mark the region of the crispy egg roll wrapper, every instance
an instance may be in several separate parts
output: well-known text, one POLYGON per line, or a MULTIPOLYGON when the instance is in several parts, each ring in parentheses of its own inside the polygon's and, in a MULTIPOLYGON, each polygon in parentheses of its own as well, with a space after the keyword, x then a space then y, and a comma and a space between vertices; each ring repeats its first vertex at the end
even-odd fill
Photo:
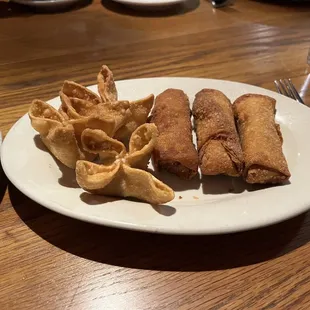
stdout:
POLYGON ((234 102, 233 107, 240 135, 242 148, 244 153, 245 163, 244 177, 247 183, 280 183, 289 179, 290 175, 287 163, 282 150, 282 136, 280 131, 280 127, 275 121, 275 106, 276 102, 273 98, 263 95, 247 94, 240 97, 234 102))
POLYGON ((242 174, 244 162, 243 155, 235 123, 232 106, 230 100, 220 91, 212 89, 204 89, 197 93, 193 105, 193 113, 197 140, 199 159, 199 164, 202 174, 207 175, 217 175, 222 174, 232 176, 239 176, 242 174))
POLYGON ((192 140, 192 134, 191 115, 188 97, 182 90, 174 89, 168 89, 156 97, 155 104, 152 114, 151 121, 158 127, 159 135, 153 153, 153 158, 155 166, 160 170, 163 169, 178 176, 183 179, 191 179, 198 173, 198 155, 192 140))

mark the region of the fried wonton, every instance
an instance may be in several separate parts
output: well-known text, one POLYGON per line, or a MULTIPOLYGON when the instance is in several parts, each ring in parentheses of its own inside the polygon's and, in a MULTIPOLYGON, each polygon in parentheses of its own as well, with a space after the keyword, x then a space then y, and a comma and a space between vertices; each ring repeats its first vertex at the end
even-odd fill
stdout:
MULTIPOLYGON (((112 136, 121 141, 127 142, 134 131, 136 129, 141 125, 147 122, 148 115, 152 108, 154 100, 154 95, 149 95, 148 97, 135 101, 130 102, 118 100, 118 96, 112 72, 107 66, 103 65, 97 77, 98 85, 98 92, 100 97, 83 86, 73 82, 65 81, 60 94, 62 100, 62 104, 59 110, 65 119, 78 119, 82 116, 93 117, 102 117, 109 116, 115 119, 115 130, 112 136), (64 100, 64 96, 67 96, 66 100, 64 100), (68 105, 73 108, 68 109, 68 105)), ((105 130, 106 129, 98 127, 97 129, 105 130)), ((92 129, 96 127, 88 127, 92 129)))
MULTIPOLYGON (((152 94, 142 99, 130 102, 130 108, 131 116, 127 120, 123 126, 117 131, 114 137, 119 140, 124 141, 130 138, 131 134, 141 125, 147 122, 148 116, 153 106, 154 100, 154 95, 152 94)), ((118 100, 118 96, 112 72, 110 70, 107 66, 103 65, 97 77, 98 85, 98 91, 100 95, 102 102, 108 102, 112 103, 118 100)))
POLYGON ((158 134, 155 124, 144 124, 135 130, 131 137, 129 144, 129 152, 127 153, 125 146, 120 142, 108 136, 105 132, 98 130, 86 129, 82 135, 82 142, 84 149, 89 152, 99 154, 101 160, 101 164, 98 164, 83 160, 78 161, 76 167, 76 176, 78 184, 85 190, 92 193, 110 196, 133 197, 154 204, 166 203, 174 198, 174 193, 172 189, 157 179, 150 173, 141 169, 146 169, 152 151, 156 142, 156 138, 158 134))
POLYGON ((105 65, 103 65, 100 71, 97 76, 98 86, 98 91, 100 95, 102 102, 113 102, 117 101, 118 97, 117 91, 114 80, 112 71, 105 65))
POLYGON ((154 100, 154 96, 153 94, 149 95, 149 96, 139 100, 130 102, 130 109, 131 115, 128 119, 126 123, 117 131, 114 137, 119 140, 124 141, 129 138, 132 133, 141 125, 147 122, 147 119, 150 112, 153 106, 154 100))
POLYGON ((70 98, 62 92, 60 92, 61 103, 61 109, 68 117, 70 123, 74 125, 78 135, 80 136, 83 130, 87 128, 98 129, 105 131, 109 136, 113 136, 118 129, 123 126, 127 120, 131 115, 129 108, 129 101, 120 101, 108 104, 104 103, 94 104, 89 101, 77 98, 70 98))
POLYGON ((66 80, 63 85, 61 91, 69 97, 72 98, 76 98, 88 101, 94 104, 97 104, 101 102, 101 100, 99 96, 87 88, 77 83, 70 81, 66 80))
POLYGON ((34 100, 31 105, 28 113, 31 121, 32 126, 40 135, 42 141, 52 154, 61 162, 69 168, 75 168, 77 160, 86 158, 85 154, 80 149, 75 136, 74 127, 66 121, 62 115, 55 109, 51 106, 44 102, 39 100, 34 100))

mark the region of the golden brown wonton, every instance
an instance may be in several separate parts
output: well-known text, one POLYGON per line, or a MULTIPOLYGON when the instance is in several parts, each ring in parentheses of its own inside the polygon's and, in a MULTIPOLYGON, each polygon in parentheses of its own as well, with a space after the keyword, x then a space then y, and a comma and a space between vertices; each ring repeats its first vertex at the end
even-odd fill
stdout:
POLYGON ((86 129, 82 135, 82 142, 84 149, 91 153, 99 154, 102 164, 98 164, 83 160, 78 161, 76 167, 76 176, 78 184, 85 190, 92 193, 110 196, 133 197, 154 204, 166 203, 174 198, 174 193, 172 189, 157 179, 148 172, 141 169, 146 169, 149 160, 157 138, 158 132, 155 124, 144 124, 137 128, 131 136, 129 144, 129 152, 127 153, 125 146, 120 142, 110 137, 104 132, 100 130, 86 129))
POLYGON ((72 81, 65 81, 60 92, 61 105, 58 111, 47 103, 39 100, 33 101, 28 112, 33 128, 38 131, 43 142, 52 154, 65 165, 71 168, 76 168, 76 176, 80 186, 89 192, 113 196, 133 197, 156 204, 167 202, 174 198, 173 190, 146 171, 147 166, 158 134, 156 126, 152 124, 146 124, 149 113, 152 108, 154 100, 154 95, 132 102, 119 100, 112 72, 107 67, 103 65, 97 77, 98 83, 98 95, 87 88, 72 81), (121 141, 129 142, 129 151, 127 152, 125 147, 121 141), (100 164, 91 162, 96 157, 100 159, 100 164))
POLYGON ((144 98, 139 100, 130 102, 130 107, 129 107, 131 114, 125 123, 116 133, 114 137, 119 140, 123 141, 129 138, 132 133, 141 125, 145 123, 146 123, 148 116, 153 106, 154 100, 154 96, 153 94, 146 97, 144 98))
MULTIPOLYGON (((105 118, 108 116, 115 119, 115 125, 113 135, 117 140, 125 141, 129 139, 134 130, 146 122, 154 101, 154 95, 149 95, 148 97, 135 101, 130 102, 126 101, 119 101, 113 75, 107 66, 103 65, 97 77, 98 85, 98 90, 100 97, 86 88, 76 83, 68 81, 64 82, 60 95, 62 102, 59 112, 67 119, 79 119, 84 117, 93 118, 91 117, 101 118, 105 118)), ((102 128, 93 126, 88 128, 100 129, 106 131, 102 128)), ((107 135, 111 135, 109 131, 107 135)))
POLYGON ((101 98, 102 102, 113 102, 117 101, 118 97, 117 91, 114 80, 113 75, 113 74, 109 68, 105 65, 103 65, 100 71, 97 76, 98 88, 98 92, 101 98))
POLYGON ((105 131, 109 136, 113 136, 119 128, 123 126, 130 116, 129 103, 128 101, 119 101, 107 104, 105 103, 93 104, 92 102, 76 98, 70 98, 62 92, 60 92, 61 103, 61 111, 67 115, 70 122, 76 128, 77 135, 81 135, 82 131, 87 128, 98 129, 105 131))
POLYGON ((61 162, 69 168, 75 168, 77 160, 86 158, 84 153, 80 149, 75 136, 74 127, 64 119, 64 118, 56 109, 44 102, 39 100, 34 100, 31 105, 29 111, 29 115, 32 126, 40 135, 42 141, 53 155, 61 162))

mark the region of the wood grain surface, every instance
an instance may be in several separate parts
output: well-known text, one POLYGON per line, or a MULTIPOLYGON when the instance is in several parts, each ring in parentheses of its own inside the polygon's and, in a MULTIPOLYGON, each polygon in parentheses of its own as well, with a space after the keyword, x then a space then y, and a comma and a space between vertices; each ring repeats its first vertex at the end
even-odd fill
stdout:
MULTIPOLYGON (((50 211, 30 200, 9 183, 0 169, 0 309, 219 309, 310 309, 310 213, 270 227, 248 232, 219 236, 168 236, 126 231, 92 225, 68 218, 50 211)), ((131 10, 107 0, 82 2, 70 10, 59 12, 44 12, 10 3, 0 2, 0 129, 5 135, 16 120, 26 113, 32 98, 47 100, 56 96, 64 79, 71 79, 86 85, 95 83, 97 71, 101 64, 108 64, 118 79, 160 76, 184 76, 218 78, 244 82, 274 90, 273 79, 291 77, 308 105, 310 105, 310 77, 306 59, 309 47, 310 5, 264 1, 237 0, 233 6, 218 10, 213 9, 208 1, 190 0, 184 4, 161 12, 131 10)))

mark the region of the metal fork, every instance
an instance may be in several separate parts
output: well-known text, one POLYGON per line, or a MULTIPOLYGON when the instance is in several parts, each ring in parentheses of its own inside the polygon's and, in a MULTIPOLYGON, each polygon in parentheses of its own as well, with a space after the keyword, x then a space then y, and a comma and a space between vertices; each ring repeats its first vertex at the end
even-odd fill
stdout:
POLYGON ((281 79, 279 80, 275 80, 274 82, 276 86, 278 93, 279 93, 286 96, 291 98, 303 104, 305 104, 303 100, 300 96, 298 92, 292 82, 291 79, 281 79))

